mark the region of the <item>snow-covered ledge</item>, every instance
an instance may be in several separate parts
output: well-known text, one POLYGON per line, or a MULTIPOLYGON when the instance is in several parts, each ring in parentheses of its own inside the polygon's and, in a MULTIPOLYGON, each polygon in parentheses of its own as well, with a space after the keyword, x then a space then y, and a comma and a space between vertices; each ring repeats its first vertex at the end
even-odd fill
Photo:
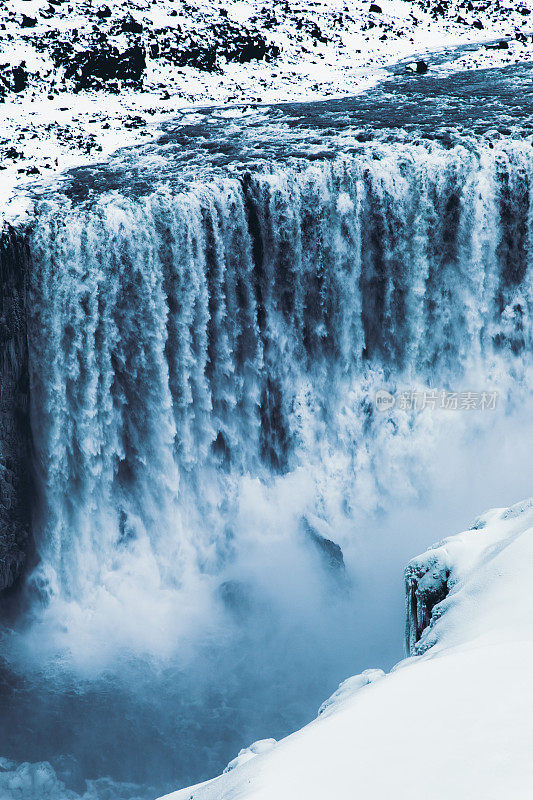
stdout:
POLYGON ((372 669, 345 681, 311 724, 276 744, 271 739, 266 747, 252 747, 234 768, 214 780, 167 795, 167 800, 228 800, 236 797, 249 800, 323 800, 330 797, 339 800, 427 797, 436 800, 467 798, 474 800, 528 799, 533 785, 533 689, 530 670, 533 663, 533 593, 530 588, 533 569, 533 498, 506 509, 493 509, 481 516, 469 530, 448 538, 411 562, 406 569, 408 646, 415 655, 403 660, 387 675, 372 669))

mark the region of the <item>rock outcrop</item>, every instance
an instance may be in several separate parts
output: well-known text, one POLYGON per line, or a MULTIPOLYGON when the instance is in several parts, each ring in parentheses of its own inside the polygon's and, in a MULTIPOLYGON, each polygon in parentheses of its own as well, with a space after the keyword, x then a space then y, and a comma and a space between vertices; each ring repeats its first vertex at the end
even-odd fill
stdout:
POLYGON ((320 556, 325 568, 343 576, 345 572, 345 566, 343 554, 341 547, 335 542, 329 538, 321 534, 310 522, 304 515, 301 522, 302 528, 307 540, 313 544, 320 556))
POLYGON ((450 566, 445 556, 445 552, 442 548, 437 551, 430 551, 412 560, 407 566, 405 572, 406 612, 406 634, 405 645, 407 654, 418 654, 417 645, 425 629, 430 625, 435 607, 447 596, 449 588, 448 583, 450 572, 450 566))

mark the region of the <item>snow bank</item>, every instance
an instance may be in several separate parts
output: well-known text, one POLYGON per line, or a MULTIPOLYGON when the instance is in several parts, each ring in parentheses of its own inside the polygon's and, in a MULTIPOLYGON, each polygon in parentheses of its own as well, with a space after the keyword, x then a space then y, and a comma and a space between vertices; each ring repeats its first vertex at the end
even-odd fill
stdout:
POLYGON ((269 751, 277 741, 272 738, 259 740, 240 750, 236 758, 231 761, 224 770, 224 773, 228 773, 237 767, 242 765, 256 756, 269 751))
POLYGON ((383 670, 379 669, 368 669, 357 675, 351 677, 342 682, 337 689, 320 707, 318 713, 319 716, 324 716, 338 710, 339 706, 349 700, 357 692, 364 687, 382 678, 385 674, 383 670))
POLYGON ((322 800, 326 797, 351 800, 356 796, 371 800, 391 797, 400 800, 419 795, 433 799, 466 798, 473 800, 529 799, 533 782, 531 743, 533 739, 533 691, 529 674, 533 657, 533 594, 530 589, 533 558, 533 501, 529 500, 507 509, 492 509, 474 522, 471 529, 441 542, 408 565, 405 580, 421 603, 430 596, 444 595, 430 610, 428 624, 411 647, 419 656, 406 658, 387 675, 373 669, 346 681, 323 707, 317 720, 219 778, 167 796, 167 800, 224 800, 237 797, 249 800, 322 800))

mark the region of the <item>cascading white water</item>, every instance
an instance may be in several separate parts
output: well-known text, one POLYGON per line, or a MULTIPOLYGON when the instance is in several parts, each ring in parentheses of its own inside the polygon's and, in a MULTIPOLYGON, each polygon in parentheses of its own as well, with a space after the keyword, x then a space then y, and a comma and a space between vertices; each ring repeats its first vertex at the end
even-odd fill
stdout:
MULTIPOLYGON (((335 479, 322 450, 337 451, 336 483, 346 509, 359 506, 358 483, 376 480, 358 462, 375 422, 371 403, 374 384, 417 382, 438 388, 465 383, 483 389, 503 380, 498 371, 503 353, 514 383, 525 379, 531 347, 530 190, 533 162, 530 146, 512 145, 476 151, 415 147, 377 148, 362 157, 218 180, 180 192, 163 191, 138 199, 105 195, 88 208, 42 207, 33 235, 29 327, 33 434, 39 473, 41 505, 37 534, 41 565, 38 571, 43 591, 75 600, 129 563, 132 552, 151 560, 157 587, 179 585, 188 569, 215 572, 238 544, 230 529, 237 510, 239 481, 289 475, 306 463, 317 469, 316 483, 335 479)), ((301 511, 319 513, 324 502, 319 490, 301 511)))
MULTIPOLYGON (((27 306, 33 448, 37 490, 33 525, 39 562, 27 580, 37 593, 29 626, 13 646, 16 658, 70 668, 87 680, 121 669, 131 656, 198 669, 197 650, 220 652, 220 640, 245 642, 246 665, 226 655, 220 679, 231 684, 236 669, 249 676, 290 651, 309 688, 341 640, 351 637, 350 620, 361 611, 349 593, 350 581, 361 581, 361 529, 381 528, 374 515, 426 492, 438 473, 435 452, 465 452, 476 435, 489 438, 530 401, 533 290, 531 258, 533 154, 530 144, 515 142, 444 149, 438 145, 373 145, 356 155, 315 162, 274 163, 258 172, 235 173, 135 197, 112 192, 80 206, 61 196, 41 202, 31 234, 27 306), (498 392, 498 409, 468 413, 437 408, 376 410, 374 397, 381 388, 399 398, 401 390, 498 392), (343 546, 347 575, 341 580, 323 554, 328 538, 343 546), (308 654, 313 636, 322 644, 312 667, 308 654)), ((393 530, 381 551, 395 549, 393 530)), ((339 679, 350 668, 339 658, 339 679)), ((278 734, 263 728, 256 737, 278 734)))

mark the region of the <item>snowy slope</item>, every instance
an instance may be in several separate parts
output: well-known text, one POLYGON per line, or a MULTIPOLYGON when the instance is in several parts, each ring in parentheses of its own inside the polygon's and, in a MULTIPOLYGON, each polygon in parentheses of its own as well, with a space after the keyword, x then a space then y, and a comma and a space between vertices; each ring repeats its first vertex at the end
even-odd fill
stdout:
POLYGON ((168 795, 166 800, 323 800, 328 797, 337 800, 427 797, 433 800, 503 800, 530 800, 533 786, 533 691, 530 680, 533 661, 533 595, 530 589, 533 554, 533 499, 508 509, 492 510, 476 521, 472 529, 446 540, 411 563, 406 572, 408 585, 415 575, 421 583, 419 594, 424 595, 433 582, 438 584, 446 577, 448 596, 433 608, 432 622, 413 649, 424 654, 404 660, 387 676, 373 669, 349 680, 323 708, 319 717, 311 724, 212 781, 168 795))
POLYGON ((10 197, 13 187, 48 176, 67 167, 100 158, 117 148, 157 134, 159 124, 190 104, 271 102, 297 98, 323 98, 356 92, 375 81, 383 67, 425 51, 462 43, 510 37, 508 49, 484 49, 463 55, 457 65, 465 68, 502 64, 531 59, 532 0, 492 2, 485 0, 456 0, 447 4, 432 0, 381 0, 377 5, 364 0, 316 0, 304 4, 295 0, 215 0, 209 3, 191 0, 2 0, 0 14, 0 203, 10 197))

